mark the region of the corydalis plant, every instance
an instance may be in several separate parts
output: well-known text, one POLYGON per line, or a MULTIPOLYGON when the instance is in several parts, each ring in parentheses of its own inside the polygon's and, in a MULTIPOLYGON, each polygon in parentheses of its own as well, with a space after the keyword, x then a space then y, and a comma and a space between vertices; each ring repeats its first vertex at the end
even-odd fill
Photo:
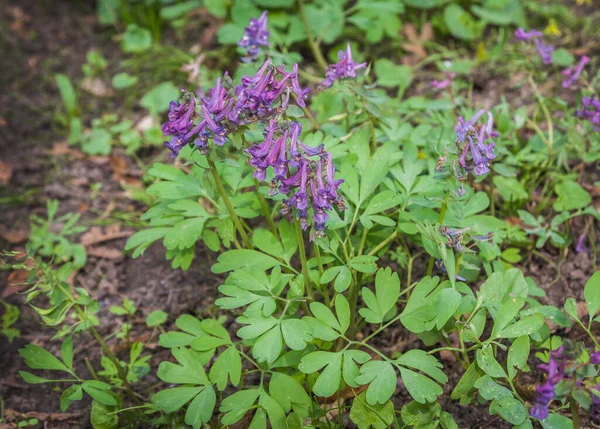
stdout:
POLYGON ((163 133, 172 139, 164 144, 171 152, 171 157, 176 157, 185 145, 191 144, 199 149, 203 154, 207 154, 210 141, 217 145, 221 146, 226 142, 228 135, 241 127, 260 122, 265 124, 270 119, 283 113, 287 107, 292 92, 296 95, 297 105, 304 107, 310 88, 302 89, 298 81, 298 65, 295 63, 291 72, 286 72, 284 66, 274 67, 268 59, 253 77, 244 76, 240 85, 233 87, 233 83, 226 72, 223 79, 217 79, 216 86, 210 90, 207 97, 198 97, 187 91, 179 102, 171 102, 168 120, 162 127, 163 133))
POLYGON ((582 99, 583 109, 577 111, 577 115, 581 118, 586 120, 591 123, 592 126, 595 131, 600 131, 600 98, 595 94, 589 97, 583 97, 582 99))
POLYGON ((343 180, 335 180, 335 168, 333 164, 331 154, 327 153, 322 144, 315 148, 310 147, 302 143, 299 139, 301 132, 301 126, 300 122, 292 121, 279 125, 275 120, 271 120, 266 130, 265 140, 261 143, 253 146, 246 151, 251 156, 250 163, 255 169, 254 177, 263 182, 266 178, 267 168, 272 166, 275 176, 270 183, 269 195, 273 196, 278 193, 287 197, 282 203, 281 214, 293 213, 299 219, 302 229, 308 229, 308 209, 312 207, 314 232, 311 237, 324 235, 325 225, 328 218, 326 210, 332 210, 335 204, 339 210, 345 210, 344 198, 338 193, 339 187, 343 180))
POLYGON ((541 364, 537 367, 545 372, 545 382, 536 385, 536 391, 534 399, 534 404, 530 411, 531 416, 541 420, 546 419, 550 413, 550 404, 555 400, 562 400, 575 397, 579 398, 586 397, 583 401, 593 418, 597 418, 600 411, 600 388, 594 381, 594 376, 597 372, 595 366, 600 364, 600 351, 593 353, 586 359, 582 359, 583 347, 565 338, 562 346, 550 352, 548 363, 541 364))
POLYGON ((538 54, 542 60, 544 64, 548 65, 553 63, 553 59, 552 55, 554 51, 554 45, 547 45, 543 40, 543 34, 536 30, 532 30, 527 32, 522 28, 518 28, 515 32, 515 36, 517 40, 529 43, 533 42, 537 50, 538 54))
POLYGON ((242 62, 253 62, 258 56, 262 47, 269 47, 269 33, 267 29, 267 11, 264 11, 258 19, 252 18, 249 24, 245 29, 245 33, 241 40, 236 44, 246 50, 246 56, 242 58, 242 62))
POLYGON ((338 63, 329 65, 326 70, 326 77, 321 84, 321 88, 330 88, 336 80, 351 78, 356 78, 356 71, 366 67, 366 62, 358 64, 353 61, 350 43, 348 43, 345 51, 341 50, 338 53, 338 63))
POLYGON ((478 120, 483 116, 486 110, 480 110, 469 120, 466 122, 462 116, 458 118, 458 122, 455 126, 455 130, 457 135, 456 142, 457 147, 461 154, 459 158, 459 164, 467 173, 472 171, 476 175, 482 175, 489 172, 492 160, 496 158, 494 151, 495 143, 490 140, 499 136, 497 132, 493 130, 493 116, 491 112, 487 112, 488 116, 488 120, 486 124, 477 124, 478 120))

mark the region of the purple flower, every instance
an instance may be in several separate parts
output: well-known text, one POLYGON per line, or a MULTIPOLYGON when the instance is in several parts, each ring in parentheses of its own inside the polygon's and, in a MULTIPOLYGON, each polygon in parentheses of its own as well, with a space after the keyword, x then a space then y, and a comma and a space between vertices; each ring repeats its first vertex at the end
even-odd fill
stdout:
POLYGON ((596 351, 596 352, 591 354, 589 359, 589 363, 592 364, 596 365, 600 364, 600 351, 596 351))
MULTIPOLYGON (((585 245, 587 234, 585 230, 579 237, 576 244, 576 252, 579 253, 588 253, 589 251, 585 245)), ((599 356, 599 362, 597 363, 600 363, 600 353, 599 356)))
POLYGON ((565 372, 565 359, 563 355, 563 347, 560 348, 551 352, 548 364, 541 364, 537 367, 547 372, 546 381, 540 385, 536 385, 536 394, 534 400, 534 404, 530 411, 530 415, 535 418, 542 420, 548 417, 549 413, 548 405, 555 398, 555 386, 564 378, 565 372))
POLYGON ((494 151, 495 143, 492 141, 486 144, 488 140, 499 136, 499 134, 493 130, 493 116, 491 112, 488 112, 488 120, 486 125, 480 125, 476 123, 486 111, 480 110, 468 121, 465 121, 463 117, 459 117, 455 129, 457 136, 456 143, 461 152, 459 159, 459 165, 468 171, 473 171, 475 175, 483 175, 490 171, 489 167, 492 160, 496 158, 494 151))
POLYGON ((454 73, 446 72, 446 79, 445 79, 441 81, 433 80, 431 82, 431 86, 436 89, 441 90, 446 88, 451 85, 452 81, 456 76, 456 74, 454 73))
POLYGON ((515 36, 517 40, 522 41, 529 43, 529 42, 533 41, 536 47, 537 51, 539 55, 542 59, 544 64, 552 64, 553 60, 552 58, 552 54, 554 50, 554 46, 550 45, 546 45, 542 38, 543 34, 536 30, 532 30, 527 32, 522 28, 518 28, 515 32, 515 36))
MULTIPOLYGON (((590 392, 592 398, 591 411, 591 416, 594 421, 596 421, 600 420, 600 396, 592 392, 590 392)), ((600 383, 599 383, 593 388, 596 392, 600 392, 600 383)))
POLYGON ((180 104, 175 101, 170 101, 169 108, 168 121, 162 125, 161 129, 165 135, 182 135, 187 133, 192 126, 195 112, 195 100, 193 97, 190 101, 186 101, 180 104))
POLYGON ((343 78, 356 78, 356 70, 361 69, 366 67, 366 63, 356 64, 352 59, 352 55, 350 43, 348 43, 345 51, 338 51, 338 63, 329 65, 326 70, 326 77, 321 84, 321 88, 328 88, 332 86, 334 81, 343 78))
POLYGON ((301 131, 300 123, 292 121, 287 124, 278 125, 277 120, 271 120, 265 131, 265 140, 251 147, 246 151, 250 156, 250 164, 255 168, 254 177, 260 180, 265 180, 268 168, 272 167, 275 174, 270 184, 269 195, 274 196, 279 193, 287 197, 282 201, 281 214, 294 214, 299 220, 302 228, 307 229, 311 223, 313 227, 312 239, 325 234, 325 228, 328 217, 327 211, 333 209, 333 205, 337 206, 340 211, 345 209, 343 197, 337 193, 343 180, 335 180, 335 170, 331 155, 325 151, 323 145, 313 148, 302 143, 299 139, 301 131), (312 224, 309 220, 309 211, 312 211, 312 224))
POLYGON ((245 33, 241 40, 237 44, 241 47, 247 49, 246 57, 242 58, 242 62, 250 62, 255 60, 260 52, 260 46, 269 47, 269 33, 267 30, 267 11, 264 11, 261 15, 259 19, 250 18, 250 23, 245 29, 245 33))
POLYGON ((600 100, 595 94, 590 97, 582 97, 583 110, 578 110, 577 113, 580 118, 588 120, 592 125, 593 129, 596 131, 600 131, 600 100))
POLYGON ((554 46, 550 45, 546 45, 541 39, 536 39, 534 43, 535 43, 536 48, 539 55, 542 59, 544 64, 552 64, 553 60, 552 55, 554 50, 554 46))
POLYGON ((590 60, 585 54, 580 59, 580 61, 576 67, 571 67, 566 69, 561 72, 565 77, 562 83, 562 88, 570 88, 578 79, 585 66, 590 60))
POLYGON ((543 36, 543 33, 539 31, 535 30, 531 30, 528 32, 526 31, 522 28, 518 28, 515 32, 515 36, 517 40, 522 41, 529 41, 532 39, 538 38, 543 36))

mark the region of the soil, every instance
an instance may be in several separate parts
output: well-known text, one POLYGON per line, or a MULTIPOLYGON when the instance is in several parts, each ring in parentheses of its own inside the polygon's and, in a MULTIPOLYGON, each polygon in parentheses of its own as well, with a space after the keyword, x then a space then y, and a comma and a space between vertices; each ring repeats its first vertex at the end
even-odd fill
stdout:
MULTIPOLYGON (((140 390, 157 383, 153 375, 160 361, 168 359, 169 352, 157 346, 157 332, 152 333, 144 324, 145 315, 161 308, 170 315, 165 330, 173 326, 177 316, 182 314, 213 315, 217 313, 213 304, 222 278, 210 272, 210 268, 216 259, 216 254, 199 246, 192 267, 186 272, 172 269, 161 244, 152 245, 141 258, 133 259, 122 253, 127 233, 135 230, 124 215, 143 211, 144 206, 128 198, 121 185, 124 180, 135 184, 141 175, 132 159, 116 149, 111 157, 86 157, 65 145, 65 133, 58 123, 56 115, 62 107, 53 76, 63 72, 76 79, 82 76, 81 67, 89 50, 97 49, 113 63, 121 57, 117 43, 111 39, 115 31, 97 25, 93 2, 62 0, 0 0, 0 56, 3 60, 0 76, 0 170, 12 170, 8 183, 0 188, 0 197, 9 202, 1 207, 0 227, 4 231, 26 231, 30 214, 45 215, 46 200, 51 198, 60 200, 59 214, 80 212, 83 223, 95 228, 98 234, 115 233, 118 237, 90 246, 96 251, 72 281, 84 287, 100 302, 101 334, 107 336, 123 324, 126 320, 107 311, 111 305, 121 305, 124 296, 133 301, 138 308, 138 316, 134 320, 130 339, 144 341, 146 348, 152 350, 151 371, 140 390), (103 225, 91 225, 99 217, 105 221, 103 225)), ((25 298, 9 288, 8 272, 0 271, 0 291, 7 302, 20 305, 21 316, 16 326, 22 335, 10 343, 0 336, 0 396, 7 417, 10 413, 39 418, 45 428, 89 428, 89 403, 86 399, 74 403, 66 413, 59 412, 59 393, 50 384, 28 385, 16 373, 27 369, 17 351, 29 343, 41 345, 54 353, 60 352, 58 343, 49 339, 55 334, 53 329, 41 327, 35 314, 23 302, 25 298)), ((534 257, 523 262, 522 269, 549 293, 543 303, 561 305, 567 295, 582 300, 583 286, 593 270, 591 255, 569 250, 560 266, 552 266, 543 259, 534 257)), ((490 416, 486 408, 475 404, 465 407, 449 399, 449 393, 464 371, 452 357, 443 355, 442 359, 450 379, 442 404, 444 410, 454 415, 460 427, 502 428, 509 426, 496 416, 490 416)), ((89 356, 94 367, 99 367, 101 352, 91 337, 86 334, 78 339, 76 354, 76 371, 89 375, 82 357, 89 356)), ((414 336, 404 338, 401 330, 390 330, 379 345, 385 353, 422 346, 414 336)), ((83 111, 94 111, 84 107, 91 102, 96 109, 123 108, 110 99, 95 100, 82 94, 83 111)), ((404 388, 400 386, 394 399, 398 408, 410 400, 404 388)), ((124 359, 129 352, 112 338, 109 343, 114 352, 124 359)), ((0 249, 22 249, 23 243, 12 243, 0 237, 0 249)), ((168 155, 157 149, 144 154, 146 158, 167 159, 168 155)), ((427 265, 424 258, 415 268, 415 276, 427 265)), ((561 260, 561 256, 542 251, 551 260, 561 260)), ((574 238, 584 226, 573 223, 574 238)))

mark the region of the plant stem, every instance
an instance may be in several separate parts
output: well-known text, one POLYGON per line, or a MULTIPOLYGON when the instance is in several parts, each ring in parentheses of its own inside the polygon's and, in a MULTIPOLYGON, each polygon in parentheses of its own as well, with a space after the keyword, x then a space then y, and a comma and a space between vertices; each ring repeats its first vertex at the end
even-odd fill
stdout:
POLYGON ((531 75, 529 75, 528 80, 530 84, 546 118, 548 130, 548 137, 547 144, 549 152, 548 159, 552 158, 553 148, 553 124, 552 120, 551 115, 537 86, 531 75))
POLYGON ((94 379, 94 380, 98 380, 98 377, 90 362, 88 358, 86 357, 84 360, 86 366, 91 375, 94 379))
POLYGON ((384 240, 382 241, 373 249, 366 255, 371 256, 373 256, 374 255, 398 236, 398 233, 396 229, 390 236, 389 236, 384 240))
MULTIPOLYGON (((324 271, 323 265, 322 264, 320 250, 317 244, 313 242, 313 246, 318 267, 320 275, 322 275, 324 271)), ((324 297, 325 303, 328 306, 330 306, 330 300, 329 291, 327 286, 320 285, 321 289, 321 291, 324 297)))
MULTIPOLYGON (((446 193, 441 209, 438 222, 441 226, 443 223, 444 218, 447 210, 447 206, 449 198, 450 192, 451 191, 447 190, 446 193)), ((433 269, 434 261, 434 257, 430 255, 430 259, 428 265, 427 272, 427 276, 431 276, 433 269)))
POLYGON ((315 59, 321 68, 326 72, 327 66, 327 62, 324 57, 321 51, 319 46, 316 42, 313 35, 309 25, 305 10, 304 4, 304 0, 298 0, 298 10, 301 17, 302 21, 307 37, 308 42, 315 59))
POLYGON ((490 203, 490 212, 491 216, 495 216, 495 203, 494 174, 494 170, 493 165, 490 165, 490 175, 489 173, 490 181, 489 195, 490 203))
POLYGON ((254 179, 257 192, 256 192, 264 215, 267 220, 268 225, 271 232, 278 238, 278 233, 269 209, 267 201, 259 190, 260 184, 257 179, 254 179))
POLYGON ((570 407, 572 415, 573 429, 579 429, 580 427, 578 405, 574 398, 570 396, 570 407))
POLYGON ((305 248, 302 230, 299 222, 296 218, 295 222, 297 239, 299 248, 299 254, 300 256, 306 292, 309 298, 312 300, 314 299, 312 289, 308 268, 305 248))
POLYGON ((219 174, 213 161, 207 158, 211 173, 215 182, 218 191, 225 204, 231 218, 237 230, 245 244, 247 249, 253 249, 252 244, 243 227, 240 220, 237 215, 226 193, 222 182, 219 174))

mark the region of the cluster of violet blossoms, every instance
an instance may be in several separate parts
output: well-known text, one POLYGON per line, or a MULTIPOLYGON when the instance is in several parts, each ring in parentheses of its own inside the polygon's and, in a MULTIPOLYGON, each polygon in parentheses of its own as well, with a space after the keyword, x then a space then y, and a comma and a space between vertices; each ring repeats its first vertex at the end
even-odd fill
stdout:
POLYGON ((555 389, 558 384, 565 377, 565 371, 566 359, 563 354, 563 346, 551 352, 548 364, 541 364, 537 367, 547 372, 546 381, 540 385, 536 385, 536 393, 533 406, 530 411, 531 416, 540 420, 546 419, 549 414, 549 404, 555 397, 555 389))
POLYGON ((582 99, 583 109, 577 111, 577 115, 581 118, 586 120, 590 122, 592 126, 595 131, 600 131, 600 99, 597 95, 593 95, 590 97, 583 97, 582 99))
POLYGON ((528 32, 522 28, 518 28, 515 32, 515 36, 517 40, 522 41, 529 43, 529 42, 533 41, 536 47, 538 53, 542 60, 544 64, 552 64, 553 60, 552 55, 554 51, 554 46, 550 45, 546 45, 542 38, 544 33, 536 30, 532 30, 528 32))
POLYGON ((362 69, 366 67, 366 62, 358 64, 353 61, 350 43, 348 43, 345 51, 342 50, 338 52, 338 63, 329 65, 326 70, 326 77, 321 84, 321 88, 328 88, 332 86, 335 80, 346 78, 356 78, 356 70, 362 69))
MULTIPOLYGON (((538 53, 542 59, 543 63, 548 65, 553 63, 552 55, 554 51, 554 46, 545 44, 543 40, 543 33, 536 30, 526 31, 522 28, 518 28, 515 32, 515 36, 517 40, 529 43, 532 41, 535 45, 538 53)), ((564 69, 562 73, 565 77, 562 83, 563 88, 568 89, 577 81, 585 66, 590 60, 586 55, 583 55, 576 66, 564 69)))
POLYGON ((325 226, 328 219, 327 210, 332 210, 334 205, 341 211, 345 209, 343 196, 337 192, 343 180, 335 180, 335 168, 332 161, 332 157, 324 148, 322 144, 315 148, 309 147, 298 140, 302 130, 300 122, 293 121, 279 125, 276 120, 271 120, 265 130, 265 141, 250 147, 247 151, 251 158, 249 163, 255 168, 254 177, 263 182, 266 178, 267 167, 272 167, 275 175, 270 184, 269 196, 273 196, 278 193, 287 197, 282 202, 281 214, 295 213, 303 230, 309 227, 308 216, 308 209, 312 206, 314 229, 314 234, 311 234, 311 239, 324 236, 325 226))
POLYGON ((247 50, 246 57, 241 58, 243 62, 250 62, 255 61, 260 52, 261 46, 265 47, 269 46, 269 33, 267 29, 267 11, 264 11, 258 19, 252 18, 249 24, 245 29, 245 33, 241 40, 236 44, 239 46, 247 50))
POLYGON ((210 90, 207 97, 197 97, 187 91, 179 102, 171 101, 168 121, 161 126, 163 133, 172 138, 164 144, 171 152, 171 157, 175 158, 184 146, 192 143, 205 155, 208 151, 208 145, 210 141, 221 147, 226 141, 229 134, 238 128, 256 122, 266 122, 284 112, 288 104, 290 95, 293 91, 297 98, 297 104, 304 107, 310 88, 302 89, 298 81, 298 64, 294 65, 291 72, 286 72, 284 66, 273 67, 268 59, 253 77, 244 76, 240 85, 233 87, 233 83, 226 73, 223 79, 218 79, 215 87, 210 90))
POLYGON ((459 165, 468 172, 473 171, 475 175, 483 175, 489 172, 489 168, 492 160, 496 158, 494 151, 495 145, 494 141, 487 142, 491 139, 498 137, 500 135, 493 130, 493 116, 491 112, 488 112, 488 120, 486 125, 477 124, 477 122, 485 112, 485 110, 480 110, 469 120, 466 122, 462 116, 458 118, 458 122, 455 126, 455 130, 457 134, 456 144, 461 154, 459 158, 459 165))

